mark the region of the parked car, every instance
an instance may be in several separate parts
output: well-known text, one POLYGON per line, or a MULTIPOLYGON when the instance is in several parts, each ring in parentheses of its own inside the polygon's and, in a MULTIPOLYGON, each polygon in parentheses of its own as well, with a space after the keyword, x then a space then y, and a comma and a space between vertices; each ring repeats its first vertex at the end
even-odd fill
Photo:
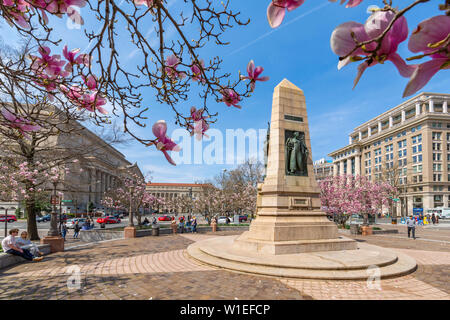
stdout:
MULTIPOLYGON (((17 221, 17 219, 15 215, 7 215, 7 221, 8 223, 17 221)), ((5 215, 0 215, 0 222, 5 222, 5 215)))
POLYGON ((113 217, 121 219, 123 219, 124 215, 119 213, 117 213, 113 215, 113 217))
POLYGON ((44 222, 52 220, 51 219, 51 215, 49 214, 47 214, 41 217, 36 217, 36 221, 40 223, 40 222, 44 222))
POLYGON ((221 216, 217 218, 217 223, 220 224, 228 224, 228 218, 225 216, 221 216))
POLYGON ((97 219, 97 223, 102 224, 113 224, 120 223, 121 221, 121 219, 113 216, 108 216, 104 217, 101 217, 97 219))
POLYGON ((69 219, 66 224, 66 227, 69 229, 73 229, 77 220, 78 221, 80 222, 78 223, 81 228, 82 224, 86 221, 86 218, 72 218, 74 219, 69 219))
POLYGON ((172 219, 173 218, 167 215, 165 215, 163 216, 158 217, 158 221, 171 221, 172 219))
POLYGON ((248 216, 246 215, 240 215, 239 218, 239 222, 241 223, 245 221, 245 223, 248 219, 248 216))

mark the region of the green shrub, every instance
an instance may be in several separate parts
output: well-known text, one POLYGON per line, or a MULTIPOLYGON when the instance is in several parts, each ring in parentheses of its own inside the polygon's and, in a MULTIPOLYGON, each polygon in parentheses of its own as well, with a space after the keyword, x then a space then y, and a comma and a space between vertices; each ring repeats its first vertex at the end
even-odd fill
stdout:
POLYGON ((3 250, 0 242, 0 252, 3 252, 3 250))
POLYGON ((383 230, 379 227, 372 227, 373 230, 383 230))

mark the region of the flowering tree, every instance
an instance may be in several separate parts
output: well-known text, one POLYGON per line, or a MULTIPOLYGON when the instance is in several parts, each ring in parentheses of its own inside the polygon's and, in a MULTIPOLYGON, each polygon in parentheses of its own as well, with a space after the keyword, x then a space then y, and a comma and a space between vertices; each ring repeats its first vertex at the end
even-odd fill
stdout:
POLYGON ((215 3, 211 1, 202 2, 191 0, 172 6, 172 1, 160 0, 93 1, 81 0, 3 0, 0 4, 0 13, 14 31, 24 37, 31 38, 35 52, 25 72, 15 75, 13 66, 6 66, 2 73, 7 77, 25 79, 48 94, 49 100, 71 103, 73 107, 91 112, 92 119, 99 125, 106 122, 104 115, 108 112, 104 107, 108 102, 114 115, 122 114, 123 120, 123 130, 145 145, 155 145, 162 151, 171 150, 159 135, 155 138, 138 136, 132 127, 145 127, 149 108, 142 106, 142 94, 148 89, 153 90, 156 102, 165 104, 174 112, 177 124, 193 131, 198 120, 205 129, 208 123, 214 123, 217 113, 210 113, 207 105, 211 99, 238 108, 242 98, 249 97, 254 89, 256 81, 266 81, 268 77, 259 77, 264 69, 255 66, 253 61, 248 63, 248 75, 235 74, 234 80, 231 73, 221 71, 222 60, 219 56, 202 57, 201 49, 213 43, 219 47, 229 44, 223 40, 223 33, 234 26, 245 26, 249 21, 241 21, 238 14, 231 8, 230 1, 215 3), (85 43, 89 46, 84 52, 70 48, 65 44, 68 39, 60 39, 53 28, 57 22, 48 16, 70 18, 73 23, 84 28, 85 43), (195 115, 185 114, 177 109, 178 102, 188 100, 191 85, 198 86, 203 105, 195 115), (119 56, 130 53, 142 63, 129 67, 119 56), (130 39, 128 47, 116 45, 123 39, 130 39), (158 41, 149 41, 149 35, 156 37, 158 41), (83 8, 83 16, 76 8, 83 8))
POLYGON ((353 214, 361 214, 364 218, 364 224, 368 224, 368 218, 369 214, 374 214, 380 210, 383 205, 387 205, 389 200, 389 195, 394 191, 392 186, 387 183, 381 182, 373 182, 369 180, 364 176, 355 176, 349 175, 347 176, 335 176, 319 181, 319 186, 321 190, 321 198, 322 208, 326 213, 334 215, 338 224, 344 225, 348 218, 353 214))
POLYGON ((50 193, 54 188, 48 183, 57 184, 62 180, 64 175, 68 172, 68 168, 54 163, 44 163, 37 161, 35 163, 19 162, 15 159, 4 157, 0 157, 0 201, 24 201, 26 205, 27 214, 27 230, 32 240, 38 240, 39 238, 37 230, 35 213, 34 209, 35 202, 47 198, 50 193))
POLYGON ((149 194, 146 190, 146 179, 135 173, 127 172, 119 179, 116 187, 105 192, 103 196, 102 203, 105 207, 112 209, 120 209, 129 210, 129 214, 132 224, 134 218, 133 213, 135 213, 138 220, 138 224, 140 225, 142 216, 140 211, 147 207, 151 206, 158 201, 153 195, 149 194))

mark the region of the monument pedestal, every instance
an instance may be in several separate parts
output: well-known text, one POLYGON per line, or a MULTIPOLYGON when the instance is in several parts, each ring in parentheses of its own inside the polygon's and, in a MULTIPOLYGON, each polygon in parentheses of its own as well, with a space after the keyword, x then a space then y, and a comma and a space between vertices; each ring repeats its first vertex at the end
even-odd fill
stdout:
POLYGON ((50 252, 52 253, 56 252, 60 252, 64 251, 64 240, 62 237, 58 236, 45 236, 45 237, 41 239, 40 243, 43 244, 49 244, 50 246, 50 252))
POLYGON ((257 217, 252 222, 248 231, 239 236, 221 237, 200 241, 188 247, 188 252, 194 259, 223 268, 267 275, 306 278, 329 279, 367 279, 367 268, 376 266, 381 269, 381 277, 388 277, 406 274, 415 270, 416 264, 414 260, 406 256, 401 256, 387 249, 359 244, 354 240, 339 235, 336 224, 328 220, 325 213, 321 211, 320 190, 314 176, 309 129, 304 92, 285 79, 274 89, 266 176, 262 185, 258 185, 257 208, 257 217))

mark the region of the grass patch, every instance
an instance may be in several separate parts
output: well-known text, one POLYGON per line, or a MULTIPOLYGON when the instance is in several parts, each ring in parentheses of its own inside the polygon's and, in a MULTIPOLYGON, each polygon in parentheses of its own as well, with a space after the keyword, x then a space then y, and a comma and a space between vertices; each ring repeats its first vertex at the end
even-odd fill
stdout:
POLYGON ((379 227, 372 227, 373 230, 383 230, 379 227))

